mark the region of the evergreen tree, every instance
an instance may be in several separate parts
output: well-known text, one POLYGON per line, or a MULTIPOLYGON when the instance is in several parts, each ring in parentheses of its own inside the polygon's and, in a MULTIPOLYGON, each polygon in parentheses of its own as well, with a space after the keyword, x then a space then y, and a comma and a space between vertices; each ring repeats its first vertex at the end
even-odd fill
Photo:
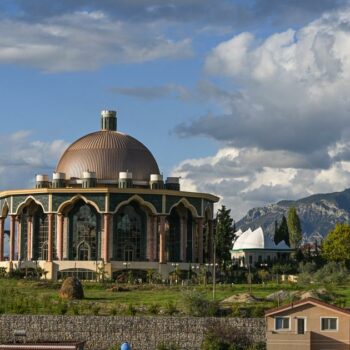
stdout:
POLYGON ((299 248, 302 240, 302 233, 300 220, 297 214, 296 208, 295 207, 291 207, 288 212, 288 221, 287 219, 289 235, 291 246, 293 248, 299 248))
POLYGON ((277 228, 276 224, 277 224, 275 221, 275 232, 274 241, 276 245, 282 241, 286 241, 285 242, 289 247, 290 243, 290 240, 288 226, 286 217, 283 215, 281 223, 277 228))
POLYGON ((234 237, 233 226, 233 220, 230 216, 231 210, 222 205, 221 209, 218 210, 216 217, 217 222, 216 227, 216 234, 215 238, 216 246, 216 257, 221 264, 224 264, 225 261, 231 261, 231 255, 230 251, 232 248, 232 241, 234 237))
POLYGON ((275 244, 277 244, 281 241, 279 237, 279 229, 277 220, 275 220, 274 225, 275 225, 274 230, 274 240, 275 244))

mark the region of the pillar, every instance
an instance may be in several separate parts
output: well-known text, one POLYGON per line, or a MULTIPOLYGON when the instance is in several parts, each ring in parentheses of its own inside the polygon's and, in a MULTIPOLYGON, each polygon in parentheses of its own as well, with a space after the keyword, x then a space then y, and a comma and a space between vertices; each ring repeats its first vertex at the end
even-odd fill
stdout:
POLYGON ((181 244, 180 251, 180 261, 185 262, 186 262, 187 258, 187 220, 186 216, 181 216, 180 219, 180 240, 181 244))
POLYGON ((161 217, 160 215, 159 239, 160 237, 159 250, 159 263, 164 264, 166 263, 165 246, 165 224, 166 216, 162 215, 161 217))
POLYGON ((9 255, 9 259, 11 263, 14 259, 15 255, 15 235, 16 223, 16 219, 15 215, 10 215, 10 235, 9 250, 10 248, 9 255))
POLYGON ((199 263, 203 263, 203 218, 199 218, 198 220, 197 218, 197 230, 198 248, 198 261, 199 263))
POLYGON ((157 216, 153 216, 152 218, 153 232, 153 253, 152 251, 153 257, 153 261, 157 261, 158 257, 158 218, 157 216))
POLYGON ((64 218, 63 214, 59 213, 58 215, 57 213, 57 255, 59 261, 63 260, 63 238, 64 218))
POLYGON ((22 243, 21 245, 22 238, 21 225, 21 221, 20 216, 18 216, 16 217, 17 235, 17 259, 19 262, 22 258, 22 243))
POLYGON ((146 251, 146 258, 148 261, 152 261, 153 257, 153 246, 154 242, 153 235, 153 218, 151 215, 147 215, 147 231, 146 238, 147 236, 146 251))
POLYGON ((4 261, 4 228, 5 218, 0 218, 0 261, 4 261))
POLYGON ((106 264, 107 263, 109 262, 109 247, 110 227, 110 214, 106 213, 104 215, 103 213, 104 226, 104 230, 103 245, 102 258, 106 264))
POLYGON ((33 218, 32 216, 28 216, 27 223, 27 260, 32 260, 33 256, 33 218))
POLYGON ((208 220, 209 239, 208 246, 208 262, 213 262, 213 254, 214 236, 214 225, 213 220, 208 220))
POLYGON ((53 260, 53 237, 54 219, 54 214, 50 213, 48 215, 48 255, 47 260, 48 262, 52 262, 53 260))

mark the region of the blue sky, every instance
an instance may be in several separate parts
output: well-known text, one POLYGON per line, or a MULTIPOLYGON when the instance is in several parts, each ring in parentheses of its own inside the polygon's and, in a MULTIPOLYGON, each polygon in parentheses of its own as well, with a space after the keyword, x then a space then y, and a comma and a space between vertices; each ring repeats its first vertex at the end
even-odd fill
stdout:
POLYGON ((118 113, 118 129, 139 139, 153 152, 164 175, 180 175, 183 189, 215 193, 222 198, 221 202, 231 208, 234 219, 239 219, 250 208, 283 199, 299 198, 313 193, 343 190, 350 185, 350 101, 348 94, 350 83, 350 11, 348 1, 322 0, 263 0, 249 1, 179 0, 175 1, 153 0, 55 0, 3 0, 0 4, 0 85, 1 107, 0 154, 0 190, 31 186, 35 173, 51 173, 65 147, 80 136, 99 128, 99 114, 102 109, 115 109, 118 113))

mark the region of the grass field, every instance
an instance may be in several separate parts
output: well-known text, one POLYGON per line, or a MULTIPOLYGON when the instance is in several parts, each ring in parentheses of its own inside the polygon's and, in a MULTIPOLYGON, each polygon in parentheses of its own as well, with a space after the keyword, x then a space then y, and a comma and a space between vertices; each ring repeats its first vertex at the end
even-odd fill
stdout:
MULTIPOLYGON (((84 283, 85 299, 78 301, 62 301, 58 295, 60 284, 43 281, 34 281, 10 279, 0 279, 0 313, 21 314, 76 314, 105 315, 166 314, 185 314, 184 302, 186 293, 195 290, 204 294, 208 299, 212 299, 212 285, 200 286, 196 285, 186 286, 142 285, 123 285, 124 291, 114 292, 110 290, 113 285, 97 283, 84 283)), ((251 294, 258 298, 263 298, 270 294, 279 290, 309 290, 324 287, 319 285, 312 285, 305 287, 289 284, 253 284, 251 294)), ((250 286, 243 284, 235 285, 217 285, 216 292, 216 300, 221 301, 230 296, 250 292, 250 286)), ((333 298, 345 306, 350 306, 350 284, 340 286, 326 286, 333 298)), ((274 302, 263 301, 249 304, 240 304, 239 307, 259 307, 260 312, 267 308, 275 306, 274 302)), ((225 307, 230 308, 230 304, 225 307)))

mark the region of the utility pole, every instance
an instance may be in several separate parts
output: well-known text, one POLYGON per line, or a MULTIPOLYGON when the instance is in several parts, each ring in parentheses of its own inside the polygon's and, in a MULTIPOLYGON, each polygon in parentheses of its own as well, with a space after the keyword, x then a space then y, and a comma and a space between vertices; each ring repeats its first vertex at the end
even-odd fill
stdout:
POLYGON ((214 238, 213 251, 213 292, 213 300, 215 300, 216 288, 216 243, 214 238))

